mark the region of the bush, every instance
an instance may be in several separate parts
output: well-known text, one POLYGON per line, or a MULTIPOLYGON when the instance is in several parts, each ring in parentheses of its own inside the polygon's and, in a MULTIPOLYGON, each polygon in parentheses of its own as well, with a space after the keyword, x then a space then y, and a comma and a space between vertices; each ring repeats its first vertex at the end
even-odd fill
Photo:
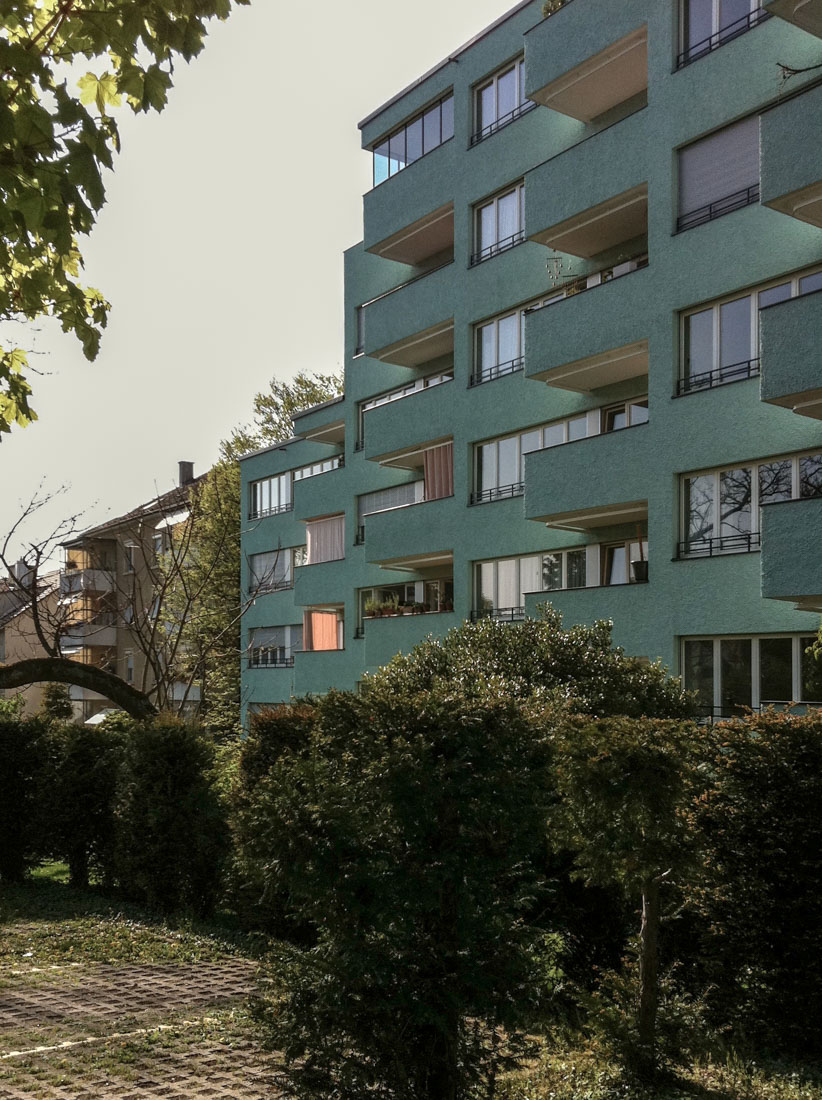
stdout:
POLYGON ((115 876, 114 861, 115 805, 118 779, 123 757, 123 735, 115 728, 81 726, 52 723, 50 737, 52 748, 52 783, 50 803, 50 841, 55 856, 69 864, 71 886, 83 888, 88 885, 91 869, 105 883, 111 883, 115 876))
POLYGON ((114 869, 118 884, 125 894, 149 906, 166 911, 183 908, 204 915, 213 908, 219 890, 228 844, 227 825, 218 794, 214 772, 215 749, 211 740, 201 729, 169 716, 161 716, 150 722, 138 723, 119 720, 115 725, 128 730, 117 800, 114 869))
POLYGON ((49 758, 48 726, 39 719, 0 716, 0 882, 21 882, 26 874, 43 856, 48 828, 46 813, 51 804, 48 788, 49 758))

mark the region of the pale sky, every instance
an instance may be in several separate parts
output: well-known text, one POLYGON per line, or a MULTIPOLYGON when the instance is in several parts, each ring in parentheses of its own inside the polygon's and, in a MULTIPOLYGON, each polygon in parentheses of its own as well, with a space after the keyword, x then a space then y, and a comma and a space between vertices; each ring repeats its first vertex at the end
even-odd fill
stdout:
POLYGON ((178 460, 191 460, 201 473, 216 459, 219 440, 250 416, 252 398, 274 375, 287 378, 300 369, 325 371, 342 366, 342 251, 362 239, 362 194, 370 187, 370 157, 360 149, 357 122, 510 8, 514 0, 296 0, 253 0, 250 7, 237 9, 226 24, 214 23, 204 53, 189 66, 179 65, 168 108, 160 115, 119 114, 124 149, 107 181, 108 202, 90 239, 83 242, 87 283, 102 290, 113 306, 101 353, 94 364, 87 364, 74 337, 44 327, 37 335, 18 332, 16 340, 40 352, 31 361, 48 375, 34 379, 37 422, 0 443, 0 535, 5 534, 42 479, 48 491, 68 483, 70 491, 27 529, 32 541, 48 532, 62 514, 84 511, 84 527, 130 509, 174 485, 178 460))

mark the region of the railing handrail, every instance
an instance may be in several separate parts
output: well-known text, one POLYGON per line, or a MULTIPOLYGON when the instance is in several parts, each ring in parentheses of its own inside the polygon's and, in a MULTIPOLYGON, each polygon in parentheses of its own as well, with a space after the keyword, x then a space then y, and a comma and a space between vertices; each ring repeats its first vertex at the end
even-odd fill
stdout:
POLYGON ((679 379, 677 383, 677 396, 701 390, 709 389, 717 386, 758 376, 760 372, 760 358, 748 360, 720 367, 709 371, 699 372, 688 377, 679 379))
POLYGON ((740 552, 748 552, 760 546, 760 531, 755 531, 733 535, 695 539, 687 539, 679 543, 677 549, 677 555, 679 559, 717 556, 725 553, 740 552))
POLYGON ((499 130, 536 108, 538 104, 530 99, 526 101, 482 128, 473 132, 470 139, 469 148, 474 147, 499 130))
POLYGON ((525 234, 523 229, 519 229, 513 234, 499 240, 472 254, 468 266, 473 267, 494 257, 499 254, 508 250, 525 241, 525 234))
POLYGON ((294 506, 292 501, 286 504, 277 506, 273 508, 255 510, 252 508, 249 512, 249 519, 253 520, 256 519, 267 518, 274 515, 283 514, 293 510, 294 506))
POLYGON ((254 657, 250 657, 248 661, 248 667, 258 669, 283 668, 294 667, 294 657, 292 657, 279 658, 262 662, 256 661, 254 657))
POLYGON ((470 505, 472 506, 503 499, 508 499, 517 497, 523 495, 525 488, 524 482, 517 482, 509 485, 497 487, 485 490, 475 491, 470 494, 470 505))
POLYGON ((452 258, 411 278, 404 283, 400 284, 361 304, 359 308, 364 309, 384 299, 429 276, 442 269, 451 265, 456 261, 452 258))
POLYGON ((520 607, 472 609, 471 614, 471 621, 476 622, 483 618, 492 618, 499 621, 518 621, 525 618, 526 610, 524 606, 518 606, 520 607))
POLYGON ((472 373, 469 380, 469 387, 474 387, 496 379, 522 370, 524 366, 524 357, 520 356, 512 360, 506 361, 481 370, 477 372, 472 373))

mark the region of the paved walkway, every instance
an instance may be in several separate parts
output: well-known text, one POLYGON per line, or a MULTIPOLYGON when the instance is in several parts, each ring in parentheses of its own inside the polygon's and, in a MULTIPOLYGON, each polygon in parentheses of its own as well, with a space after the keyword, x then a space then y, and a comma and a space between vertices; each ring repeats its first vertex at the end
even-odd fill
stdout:
POLYGON ((277 1096, 270 1059, 250 1040, 242 1018, 242 1005, 253 990, 254 965, 242 959, 213 963, 60 967, 6 972, 6 982, 0 990, 0 1100, 188 1100, 232 1098, 255 1100, 277 1096))

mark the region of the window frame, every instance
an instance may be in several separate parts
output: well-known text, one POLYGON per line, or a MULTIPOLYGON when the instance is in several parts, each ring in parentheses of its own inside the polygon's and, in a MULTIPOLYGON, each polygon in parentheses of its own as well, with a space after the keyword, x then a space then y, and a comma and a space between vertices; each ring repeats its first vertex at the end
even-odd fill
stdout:
POLYGON ((524 54, 520 54, 474 86, 472 94, 473 112, 473 125, 470 143, 470 148, 476 145, 538 106, 536 102, 525 97, 525 85, 524 54), (502 116, 499 115, 499 104, 498 87, 499 81, 513 71, 516 75, 516 106, 502 116), (494 89, 494 101, 493 120, 481 126, 481 96, 489 87, 494 89))

